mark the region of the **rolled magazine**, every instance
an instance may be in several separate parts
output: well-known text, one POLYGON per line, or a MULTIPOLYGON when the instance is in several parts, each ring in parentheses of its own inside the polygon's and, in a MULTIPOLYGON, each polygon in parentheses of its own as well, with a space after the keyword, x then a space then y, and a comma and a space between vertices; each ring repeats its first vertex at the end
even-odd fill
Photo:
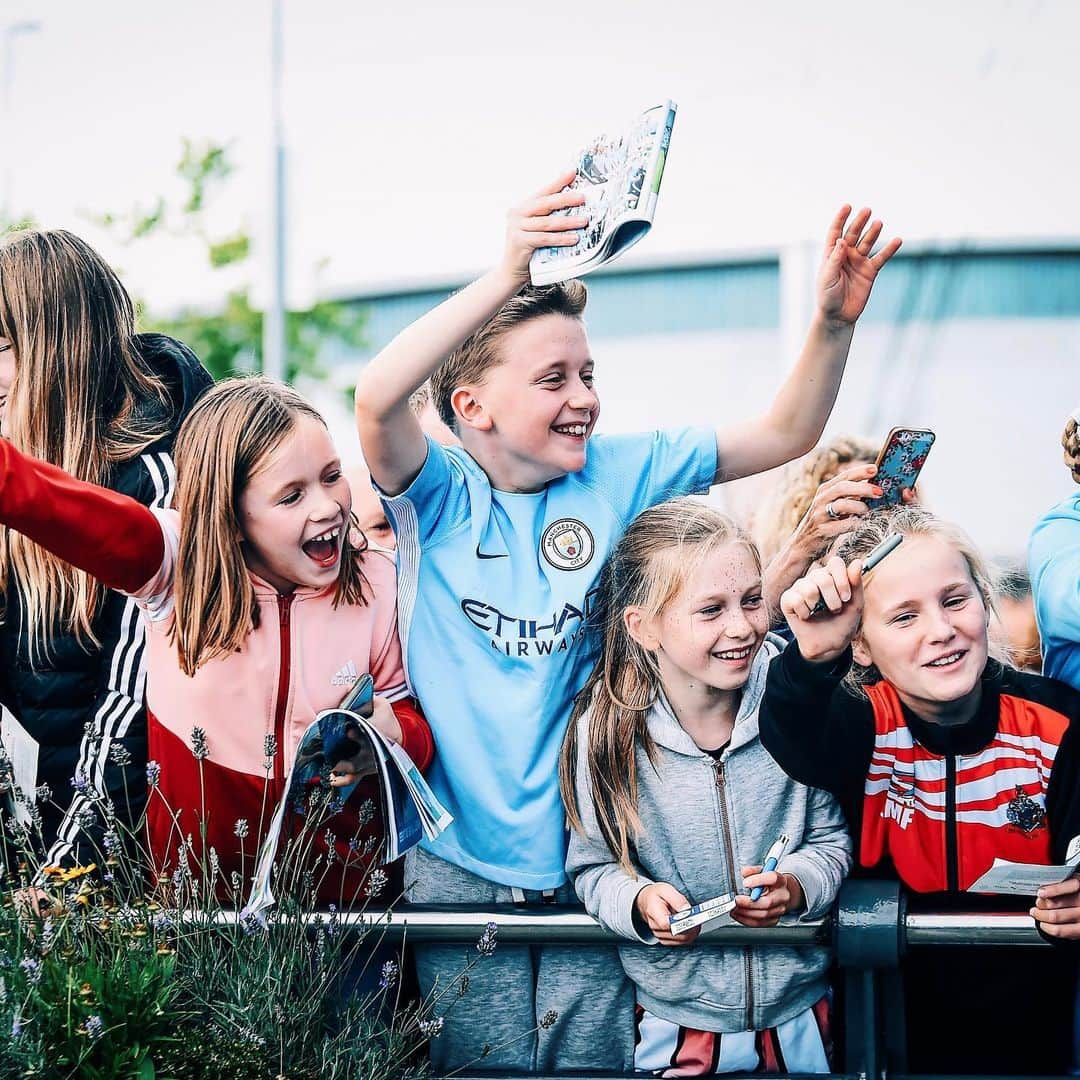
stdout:
MULTIPOLYGON (((250 896, 242 914, 255 914, 275 904, 270 882, 288 808, 300 816, 305 816, 305 797, 315 787, 327 787, 334 766, 344 761, 362 762, 368 768, 354 782, 332 790, 340 806, 344 806, 361 781, 369 776, 374 767, 385 832, 380 856, 383 863, 393 862, 425 837, 433 841, 453 821, 405 750, 378 731, 360 711, 340 707, 321 712, 306 730, 297 749, 284 791, 259 851, 250 896)), ((345 701, 354 704, 355 687, 345 701)))
POLYGON ((651 228, 677 107, 671 100, 646 110, 625 130, 615 135, 601 135, 591 141, 578 157, 577 174, 567 190, 580 190, 585 196, 585 205, 557 213, 588 216, 589 222, 575 245, 536 249, 530 261, 531 282, 537 286, 582 276, 609 262, 640 240, 651 228))

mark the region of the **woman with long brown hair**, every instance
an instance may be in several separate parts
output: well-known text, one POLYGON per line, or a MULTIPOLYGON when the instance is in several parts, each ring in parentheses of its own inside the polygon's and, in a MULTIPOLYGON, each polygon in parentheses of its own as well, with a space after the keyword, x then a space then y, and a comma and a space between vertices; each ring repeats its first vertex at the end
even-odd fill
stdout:
MULTIPOLYGON (((212 380, 188 348, 163 334, 137 334, 134 304, 115 273, 87 243, 63 229, 14 233, 0 242, 0 429, 17 449, 79 478, 126 494, 149 506, 169 507, 176 479, 170 452, 179 423, 212 380)), ((45 865, 91 857, 80 849, 81 822, 88 824, 87 806, 98 796, 109 796, 122 817, 136 817, 145 798, 146 728, 144 704, 144 634, 134 604, 18 533, 0 527, 0 700, 24 731, 13 736, 35 760, 39 812, 30 830, 45 851, 45 865)))

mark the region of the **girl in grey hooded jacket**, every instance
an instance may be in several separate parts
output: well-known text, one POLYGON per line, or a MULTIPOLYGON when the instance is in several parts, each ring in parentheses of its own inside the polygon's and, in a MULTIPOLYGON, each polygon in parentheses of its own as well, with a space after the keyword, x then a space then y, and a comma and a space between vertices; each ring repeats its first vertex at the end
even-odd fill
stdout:
POLYGON ((585 906, 607 928, 636 943, 620 948, 623 967, 637 988, 637 1069, 662 1075, 695 1076, 738 1070, 828 1072, 828 950, 817 947, 702 947, 696 929, 674 936, 667 925, 674 912, 725 893, 738 894, 732 918, 750 927, 819 917, 827 911, 851 863, 851 844, 841 811, 832 796, 791 781, 760 744, 757 717, 769 663, 784 643, 768 634, 759 553, 729 519, 692 500, 675 500, 642 513, 616 548, 601 578, 599 611, 604 637, 601 661, 578 701, 562 758, 563 793, 572 827, 566 867, 585 906), (763 855, 781 834, 789 838, 787 852, 772 873, 761 873, 763 855), (765 893, 753 902, 747 891, 759 885, 765 893))

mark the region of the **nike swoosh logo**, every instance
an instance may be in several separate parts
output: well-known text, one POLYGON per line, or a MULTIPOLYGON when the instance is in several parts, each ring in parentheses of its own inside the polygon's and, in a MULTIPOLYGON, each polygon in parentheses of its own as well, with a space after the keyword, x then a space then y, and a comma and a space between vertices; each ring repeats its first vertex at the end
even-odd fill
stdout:
POLYGON ((478 542, 476 550, 476 557, 484 560, 508 557, 508 553, 486 554, 481 552, 480 547, 478 542))

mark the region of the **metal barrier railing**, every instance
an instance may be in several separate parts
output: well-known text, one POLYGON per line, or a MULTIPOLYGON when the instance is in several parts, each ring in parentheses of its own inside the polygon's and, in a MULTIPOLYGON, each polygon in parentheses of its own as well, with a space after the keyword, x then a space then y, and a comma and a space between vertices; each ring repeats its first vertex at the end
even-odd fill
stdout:
MULTIPOLYGON (((489 923, 497 924, 499 941, 522 943, 588 943, 613 942, 628 944, 627 940, 603 928, 579 907, 550 905, 523 913, 520 908, 503 905, 465 911, 454 905, 409 906, 386 910, 375 910, 342 916, 343 926, 363 926, 384 932, 392 939, 406 938, 411 941, 453 943, 474 941, 489 923)), ((905 914, 902 932, 907 947, 955 945, 1051 947, 1038 933, 1030 916, 1007 913, 905 914)), ((710 929, 698 941, 718 945, 758 945, 799 946, 832 944, 834 929, 832 917, 765 928, 750 928, 729 922, 710 929)))
MULTIPOLYGON (((450 943, 475 941, 490 922, 496 924, 499 943, 563 944, 572 943, 628 943, 626 939, 607 930, 578 906, 548 905, 530 907, 527 911, 512 905, 494 905, 489 908, 463 910, 457 905, 409 905, 387 911, 371 909, 341 917, 343 926, 361 926, 378 931, 393 939, 403 938, 415 942, 435 942, 450 943)), ((776 945, 802 945, 829 944, 831 931, 828 919, 767 928, 768 943, 776 945)), ((717 926, 700 940, 723 945, 761 944, 761 931, 735 924, 717 926)))
MULTIPOLYGON (((723 922, 704 933, 695 947, 726 946, 801 946, 826 945, 834 947, 843 985, 845 1046, 844 1071, 831 1074, 831 1080, 938 1080, 929 1076, 912 1077, 889 1071, 883 1016, 883 982, 900 970, 900 959, 906 949, 959 945, 981 947, 1052 947, 1039 935, 1030 916, 1001 912, 908 913, 897 882, 849 881, 844 884, 832 914, 825 919, 754 929, 723 922)), ((630 943, 606 930, 579 907, 538 905, 525 909, 510 905, 494 905, 479 911, 452 905, 405 906, 340 915, 341 927, 372 930, 391 939, 411 942, 474 943, 490 922, 497 926, 499 943, 563 944, 630 943)), ((455 1073, 459 1080, 510 1080, 509 1073, 455 1073)), ((624 1073, 569 1074, 576 1080, 606 1080, 624 1073)), ((219 917, 232 919, 238 916, 224 913, 219 917)), ((555 1076, 533 1080, 559 1080, 555 1076)))

